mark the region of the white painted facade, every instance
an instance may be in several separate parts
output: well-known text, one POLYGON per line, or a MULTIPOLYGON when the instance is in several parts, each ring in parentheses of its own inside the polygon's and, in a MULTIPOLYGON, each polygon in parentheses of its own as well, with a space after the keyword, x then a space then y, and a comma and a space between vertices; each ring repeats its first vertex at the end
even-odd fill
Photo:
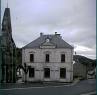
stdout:
MULTIPOLYGON (((30 66, 35 69, 35 75, 32 79, 32 76, 30 79, 29 75, 29 71, 28 71, 26 80, 29 81, 33 81, 31 82, 38 81, 51 81, 66 82, 71 82, 73 79, 73 49, 56 48, 54 48, 54 47, 52 48, 37 48, 39 49, 31 48, 33 49, 29 48, 23 48, 22 51, 22 66, 23 64, 23 67, 25 62, 27 66, 30 66), (64 78, 60 78, 60 68, 66 68, 66 77, 64 78), (45 78, 44 75, 44 68, 50 68, 50 76, 49 78, 45 78), (49 54, 49 60, 48 64, 46 61, 45 63, 45 55, 46 53, 49 54), (61 63, 61 54, 65 54, 65 62, 61 63), (30 54, 34 54, 34 60, 33 64, 31 61, 30 63, 30 54)), ((25 79, 25 75, 23 72, 23 82, 25 79)))

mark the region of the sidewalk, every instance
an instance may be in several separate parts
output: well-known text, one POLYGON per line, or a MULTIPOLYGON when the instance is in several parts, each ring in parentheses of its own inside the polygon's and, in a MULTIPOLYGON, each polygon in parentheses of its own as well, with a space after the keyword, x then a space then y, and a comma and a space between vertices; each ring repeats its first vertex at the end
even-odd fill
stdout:
POLYGON ((1 83, 0 85, 0 89, 5 89, 16 88, 20 88, 33 87, 46 87, 53 86, 51 87, 56 86, 72 86, 78 83, 79 81, 80 80, 75 80, 71 83, 67 83, 55 82, 35 82, 31 83, 29 82, 25 83, 21 82, 17 83, 1 83))

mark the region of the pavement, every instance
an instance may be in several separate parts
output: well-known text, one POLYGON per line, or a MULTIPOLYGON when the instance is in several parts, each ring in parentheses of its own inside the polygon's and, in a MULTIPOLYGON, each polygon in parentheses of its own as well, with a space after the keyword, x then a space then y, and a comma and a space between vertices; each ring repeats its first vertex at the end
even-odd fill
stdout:
POLYGON ((32 82, 34 83, 30 82, 24 83, 24 82, 10 83, 1 83, 0 85, 0 89, 8 89, 15 88, 13 89, 18 88, 18 89, 21 88, 34 87, 32 88, 36 87, 35 88, 43 87, 47 87, 56 86, 56 87, 61 86, 71 86, 75 85, 79 82, 81 81, 79 79, 75 79, 74 81, 70 83, 58 82, 32 82))

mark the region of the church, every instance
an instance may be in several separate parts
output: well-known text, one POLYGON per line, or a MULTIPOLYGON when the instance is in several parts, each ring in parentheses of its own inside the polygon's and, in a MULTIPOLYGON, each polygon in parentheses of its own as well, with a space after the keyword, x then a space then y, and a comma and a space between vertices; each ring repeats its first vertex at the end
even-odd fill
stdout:
POLYGON ((3 17, 2 26, 1 26, 2 28, 0 38, 0 76, 1 74, 0 78, 0 82, 5 83, 11 83, 16 82, 16 68, 15 70, 16 66, 16 46, 12 36, 12 30, 11 21, 10 8, 6 7, 8 8, 5 8, 4 14, 3 17))
POLYGON ((62 39, 62 36, 56 32, 54 33, 56 34, 45 35, 42 33, 40 33, 40 37, 39 37, 33 41, 22 48, 22 65, 26 67, 27 72, 25 73, 23 72, 22 80, 24 81, 35 82, 41 81, 44 82, 72 82, 73 78, 73 47, 62 39))

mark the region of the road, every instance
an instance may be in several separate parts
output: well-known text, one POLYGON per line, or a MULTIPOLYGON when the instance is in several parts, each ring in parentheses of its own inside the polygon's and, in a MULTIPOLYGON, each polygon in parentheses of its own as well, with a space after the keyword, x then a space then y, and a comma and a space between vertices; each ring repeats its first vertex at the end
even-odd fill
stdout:
POLYGON ((17 88, 13 89, 15 88, 11 89, 13 88, 7 89, 0 89, 0 95, 79 95, 83 93, 86 93, 96 91, 96 80, 95 79, 91 79, 89 80, 85 80, 81 81, 78 83, 74 85, 69 86, 67 85, 50 86, 45 86, 47 87, 43 86, 39 87, 33 87, 21 88, 17 88))

